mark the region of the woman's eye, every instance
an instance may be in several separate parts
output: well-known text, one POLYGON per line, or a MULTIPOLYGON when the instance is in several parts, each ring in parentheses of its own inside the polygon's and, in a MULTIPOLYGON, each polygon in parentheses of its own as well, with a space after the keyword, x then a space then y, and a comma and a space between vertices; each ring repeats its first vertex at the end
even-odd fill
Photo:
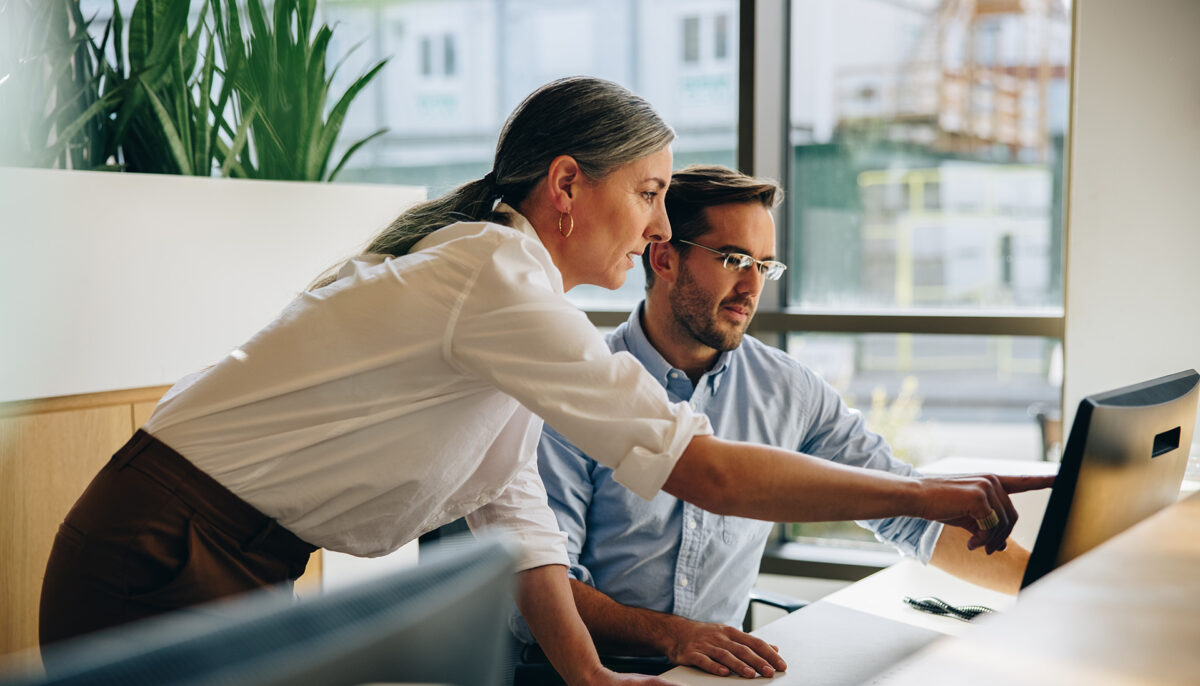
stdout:
POLYGON ((658 193, 654 191, 642 191, 642 197, 647 201, 653 201, 657 197, 658 193))

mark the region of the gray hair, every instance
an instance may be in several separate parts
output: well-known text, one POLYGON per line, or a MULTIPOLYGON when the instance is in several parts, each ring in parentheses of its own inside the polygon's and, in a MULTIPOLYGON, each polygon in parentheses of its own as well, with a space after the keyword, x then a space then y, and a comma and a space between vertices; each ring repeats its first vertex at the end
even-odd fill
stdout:
POLYGON ((485 178, 462 185, 439 198, 416 205, 399 216, 368 244, 367 252, 399 256, 408 253, 417 242, 434 231, 455 222, 486 220, 506 223, 503 216, 492 213, 497 199, 516 207, 547 173, 552 160, 561 154, 573 157, 586 177, 598 181, 619 167, 659 151, 670 143, 676 135, 645 100, 616 83, 592 77, 569 77, 550 82, 530 94, 512 113, 501 130, 491 171, 485 178))

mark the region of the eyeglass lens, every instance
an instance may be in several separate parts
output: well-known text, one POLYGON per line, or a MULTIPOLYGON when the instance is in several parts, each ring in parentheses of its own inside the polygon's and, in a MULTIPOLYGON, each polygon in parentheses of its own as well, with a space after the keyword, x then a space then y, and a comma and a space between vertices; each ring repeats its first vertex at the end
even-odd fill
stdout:
POLYGON ((759 271, 767 280, 778 280, 786 267, 782 263, 771 260, 758 261, 748 255, 735 253, 729 253, 725 255, 723 264, 725 268, 735 271, 744 271, 752 266, 757 265, 759 271))

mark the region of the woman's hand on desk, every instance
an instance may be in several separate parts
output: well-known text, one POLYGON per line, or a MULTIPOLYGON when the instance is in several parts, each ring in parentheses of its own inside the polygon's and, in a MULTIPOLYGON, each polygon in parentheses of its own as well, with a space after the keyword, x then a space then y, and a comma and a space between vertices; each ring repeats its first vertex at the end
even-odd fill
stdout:
POLYGON ((975 475, 929 476, 921 478, 919 482, 924 492, 921 497, 922 507, 920 517, 958 527, 972 533, 966 547, 972 550, 983 546, 988 554, 1005 549, 1007 540, 1018 517, 1009 494, 1050 487, 1054 481, 1054 476, 1002 476, 991 474, 975 475))
POLYGON ((589 682, 588 686, 678 686, 674 683, 656 676, 652 676, 628 673, 619 673, 606 670, 595 680, 589 682))

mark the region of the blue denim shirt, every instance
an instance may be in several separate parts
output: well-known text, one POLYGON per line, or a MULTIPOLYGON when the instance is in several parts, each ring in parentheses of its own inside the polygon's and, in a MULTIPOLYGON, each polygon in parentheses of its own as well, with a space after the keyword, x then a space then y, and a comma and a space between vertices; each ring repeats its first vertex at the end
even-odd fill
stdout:
MULTIPOLYGON (((538 450, 539 470, 560 527, 567 535, 571 577, 593 586, 620 603, 679 615, 694 620, 739 625, 748 604, 748 592, 754 583, 771 523, 711 513, 661 491, 649 503, 614 481, 611 470, 586 456, 555 430, 546 425, 538 450)), ((883 438, 867 430, 861 413, 848 408, 830 385, 784 352, 746 335, 738 348, 722 354, 694 388, 684 371, 672 368, 649 342, 640 323, 641 306, 607 339, 613 352, 628 351, 665 387, 672 402, 686 401, 709 417, 717 437, 771 445, 847 464, 909 475, 914 468, 894 458, 883 438)), ((904 553, 927 563, 942 525, 905 517, 858 522, 904 553)), ((534 640, 518 614, 512 619, 513 632, 526 643, 534 640)))

